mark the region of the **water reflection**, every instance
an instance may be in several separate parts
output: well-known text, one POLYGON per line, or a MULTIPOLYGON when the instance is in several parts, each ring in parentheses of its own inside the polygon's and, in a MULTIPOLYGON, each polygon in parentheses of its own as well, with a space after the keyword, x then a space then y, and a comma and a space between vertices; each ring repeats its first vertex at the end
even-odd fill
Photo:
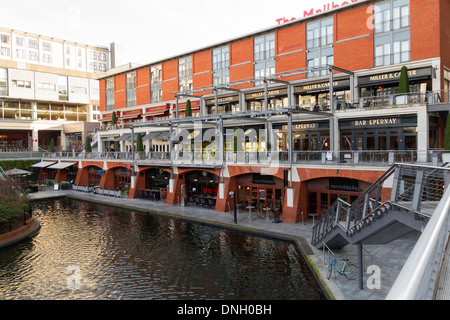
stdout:
POLYGON ((291 243, 276 241, 161 217, 132 212, 122 209, 66 199, 35 202, 34 211, 43 226, 40 233, 32 239, 0 251, 0 299, 302 299, 324 299, 324 296, 304 261, 291 243), (80 271, 80 285, 77 291, 66 282, 73 276, 68 270, 69 266, 77 266, 80 271))

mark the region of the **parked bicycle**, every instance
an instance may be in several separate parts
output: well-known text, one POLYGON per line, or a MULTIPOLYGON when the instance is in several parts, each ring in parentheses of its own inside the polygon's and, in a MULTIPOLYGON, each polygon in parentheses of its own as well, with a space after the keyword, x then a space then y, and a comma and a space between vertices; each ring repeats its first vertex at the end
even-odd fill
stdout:
POLYGON ((358 266, 348 261, 348 259, 343 259, 342 261, 338 261, 338 260, 334 258, 329 257, 328 256, 327 261, 329 264, 328 268, 327 279, 330 279, 333 272, 333 268, 340 274, 345 276, 346 278, 350 280, 354 280, 358 278, 359 274, 358 270, 358 266))

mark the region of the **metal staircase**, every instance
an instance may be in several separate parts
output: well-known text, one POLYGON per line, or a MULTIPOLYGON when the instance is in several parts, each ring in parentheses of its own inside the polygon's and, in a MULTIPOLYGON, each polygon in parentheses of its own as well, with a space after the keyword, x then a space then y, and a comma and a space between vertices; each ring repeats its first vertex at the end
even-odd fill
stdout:
POLYGON ((440 167, 424 166, 408 164, 396 164, 391 167, 352 204, 347 203, 341 199, 337 200, 313 227, 312 238, 312 244, 321 249, 325 243, 328 248, 336 249, 355 244, 383 244, 388 243, 414 230, 422 231, 426 225, 441 199, 450 179, 450 169, 445 166, 440 167))

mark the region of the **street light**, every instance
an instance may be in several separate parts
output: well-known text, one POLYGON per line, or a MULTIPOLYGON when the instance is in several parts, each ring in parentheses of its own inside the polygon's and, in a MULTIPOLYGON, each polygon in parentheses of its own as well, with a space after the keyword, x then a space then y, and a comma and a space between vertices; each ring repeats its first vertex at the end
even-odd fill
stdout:
POLYGON ((235 191, 231 191, 230 193, 229 191, 229 196, 233 199, 234 213, 234 221, 236 225, 237 223, 237 217, 236 206, 236 202, 235 191))

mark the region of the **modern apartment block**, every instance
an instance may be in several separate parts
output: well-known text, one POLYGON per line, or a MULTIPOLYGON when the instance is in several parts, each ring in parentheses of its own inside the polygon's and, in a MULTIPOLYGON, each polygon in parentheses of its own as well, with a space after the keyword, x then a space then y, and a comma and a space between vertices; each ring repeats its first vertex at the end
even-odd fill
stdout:
POLYGON ((0 151, 30 151, 47 150, 52 138, 56 146, 63 149, 80 148, 89 132, 93 132, 98 125, 100 114, 99 82, 97 78, 105 74, 110 64, 109 51, 108 47, 86 45, 71 41, 58 39, 46 36, 4 28, 0 28, 0 151))
POLYGON ((351 203, 394 162, 428 163, 441 161, 446 119, 449 109, 450 65, 449 0, 376 0, 372 1, 354 0, 338 7, 310 12, 303 18, 134 68, 106 75, 100 79, 100 99, 101 127, 97 137, 99 153, 72 163, 78 169, 76 186, 97 185, 102 191, 125 187, 129 197, 149 197, 144 191, 160 189, 167 203, 177 204, 199 194, 206 194, 216 197, 211 205, 221 212, 229 210, 232 200, 228 193, 234 191, 241 208, 281 208, 283 221, 294 222, 323 213, 338 197, 351 203), (400 72, 404 66, 408 69, 410 93, 405 96, 398 93, 400 72), (127 158, 129 149, 133 151, 137 133, 142 134, 145 152, 142 157, 127 158), (225 137, 239 130, 244 134, 236 141, 225 137), (196 140, 197 135, 204 138, 211 127, 219 132, 202 140, 196 140), (191 104, 192 116, 186 117, 185 112, 188 99, 191 104), (118 115, 118 125, 110 125, 113 111, 118 115), (187 131, 190 142, 179 138, 182 131, 187 131), (252 137, 246 134, 252 130, 258 133, 252 137))

